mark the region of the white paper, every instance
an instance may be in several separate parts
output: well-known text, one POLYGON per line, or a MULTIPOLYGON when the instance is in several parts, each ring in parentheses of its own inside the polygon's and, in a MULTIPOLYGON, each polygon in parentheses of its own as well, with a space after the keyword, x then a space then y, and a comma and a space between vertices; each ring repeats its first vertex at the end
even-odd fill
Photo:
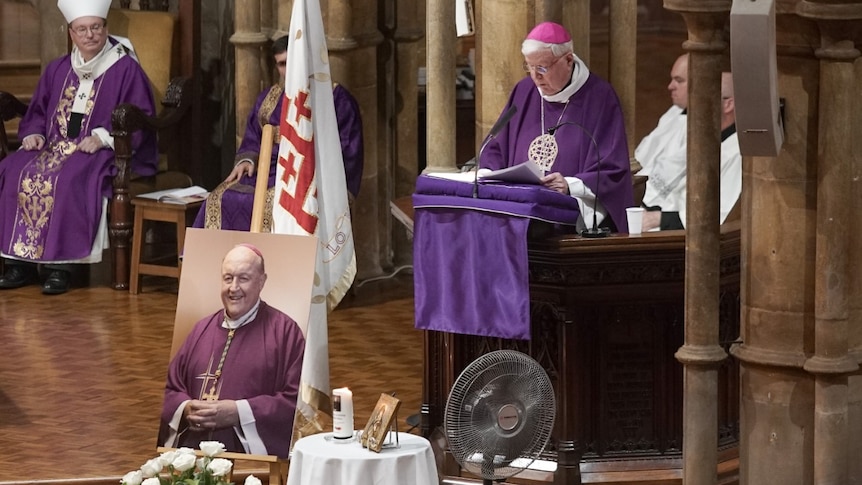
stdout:
POLYGON ((542 170, 533 161, 528 161, 507 168, 486 172, 480 169, 479 178, 485 180, 494 180, 513 183, 530 184, 541 184, 541 180, 544 175, 542 170))
POLYGON ((163 202, 177 204, 185 204, 199 200, 204 200, 208 194, 207 190, 199 186, 192 186, 192 187, 177 189, 169 189, 142 194, 141 193, 138 197, 156 200, 163 202))

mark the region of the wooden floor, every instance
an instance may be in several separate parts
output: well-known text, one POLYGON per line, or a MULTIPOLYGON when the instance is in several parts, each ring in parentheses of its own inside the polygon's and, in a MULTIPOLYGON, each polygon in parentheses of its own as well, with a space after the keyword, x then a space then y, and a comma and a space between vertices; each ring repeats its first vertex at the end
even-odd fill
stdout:
MULTIPOLYGON (((4 334, 4 348, 0 355, 0 482, 100 478, 115 484, 124 473, 136 469, 154 455, 176 303, 176 284, 168 279, 145 280, 144 293, 135 296, 103 287, 77 288, 62 296, 44 297, 37 286, 0 292, 0 327, 4 334)), ((412 274, 403 272, 394 279, 369 282, 349 294, 330 318, 331 387, 349 386, 354 391, 356 427, 363 426, 381 392, 396 392, 403 404, 400 420, 402 431, 408 427, 403 419, 419 410, 422 376, 422 333, 413 328, 412 274)))

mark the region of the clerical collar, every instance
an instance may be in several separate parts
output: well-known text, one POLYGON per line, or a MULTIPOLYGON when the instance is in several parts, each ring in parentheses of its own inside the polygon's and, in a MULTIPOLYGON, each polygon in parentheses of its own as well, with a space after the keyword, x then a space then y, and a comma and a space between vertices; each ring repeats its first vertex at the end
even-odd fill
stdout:
POLYGON ((574 62, 573 65, 573 71, 570 83, 558 93, 551 95, 541 95, 545 100, 551 102, 565 102, 579 90, 586 82, 590 73, 585 63, 572 52, 574 62))
POLYGON ((735 124, 733 124, 721 131, 721 139, 722 143, 724 141, 731 136, 736 132, 735 124))
POLYGON ((259 297, 254 306, 245 314, 236 319, 232 319, 225 313, 222 325, 223 328, 232 329, 236 329, 252 321, 257 315, 261 301, 259 297))
POLYGON ((120 43, 112 44, 109 39, 105 44, 100 52, 88 61, 84 60, 78 48, 74 46, 71 55, 71 60, 73 69, 80 78, 86 78, 93 79, 97 78, 105 72, 118 60, 127 54, 124 46, 120 43))

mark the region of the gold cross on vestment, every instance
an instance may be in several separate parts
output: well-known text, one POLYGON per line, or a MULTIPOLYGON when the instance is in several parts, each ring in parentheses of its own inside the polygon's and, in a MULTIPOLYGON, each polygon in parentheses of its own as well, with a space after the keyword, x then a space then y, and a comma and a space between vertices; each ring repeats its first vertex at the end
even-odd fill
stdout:
POLYGON ((218 377, 212 370, 214 360, 212 356, 211 357, 207 367, 207 371, 197 376, 196 379, 202 380, 201 389, 199 399, 204 400, 218 400, 218 393, 216 392, 216 388, 218 377), (211 388, 209 392, 205 391, 208 387, 211 388))

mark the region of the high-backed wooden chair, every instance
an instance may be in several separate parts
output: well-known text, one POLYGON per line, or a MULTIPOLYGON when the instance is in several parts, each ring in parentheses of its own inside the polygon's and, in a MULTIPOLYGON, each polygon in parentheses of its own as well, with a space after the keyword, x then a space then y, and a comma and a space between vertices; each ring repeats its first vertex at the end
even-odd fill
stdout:
MULTIPOLYGON (((112 115, 113 133, 115 140, 115 162, 119 170, 113 182, 113 195, 109 205, 108 220, 112 265, 112 286, 116 289, 127 289, 129 284, 131 234, 133 223, 131 200, 137 194, 166 188, 187 186, 191 184, 190 172, 194 173, 196 163, 194 146, 200 135, 196 92, 194 88, 199 70, 200 32, 200 0, 180 0, 178 12, 168 12, 168 1, 151 2, 140 0, 140 10, 129 10, 129 0, 121 0, 121 9, 111 9, 108 16, 108 26, 110 34, 130 38, 137 56, 152 85, 155 99, 161 102, 155 117, 148 116, 135 106, 124 104, 117 107, 112 115), (131 158, 131 135, 137 130, 157 130, 160 156, 159 173, 151 177, 133 177, 129 170, 131 158)), ((0 91, 0 124, 21 116, 26 112, 26 105, 9 93, 0 91)), ((10 145, 5 126, 0 126, 0 161, 8 154, 10 145)))

